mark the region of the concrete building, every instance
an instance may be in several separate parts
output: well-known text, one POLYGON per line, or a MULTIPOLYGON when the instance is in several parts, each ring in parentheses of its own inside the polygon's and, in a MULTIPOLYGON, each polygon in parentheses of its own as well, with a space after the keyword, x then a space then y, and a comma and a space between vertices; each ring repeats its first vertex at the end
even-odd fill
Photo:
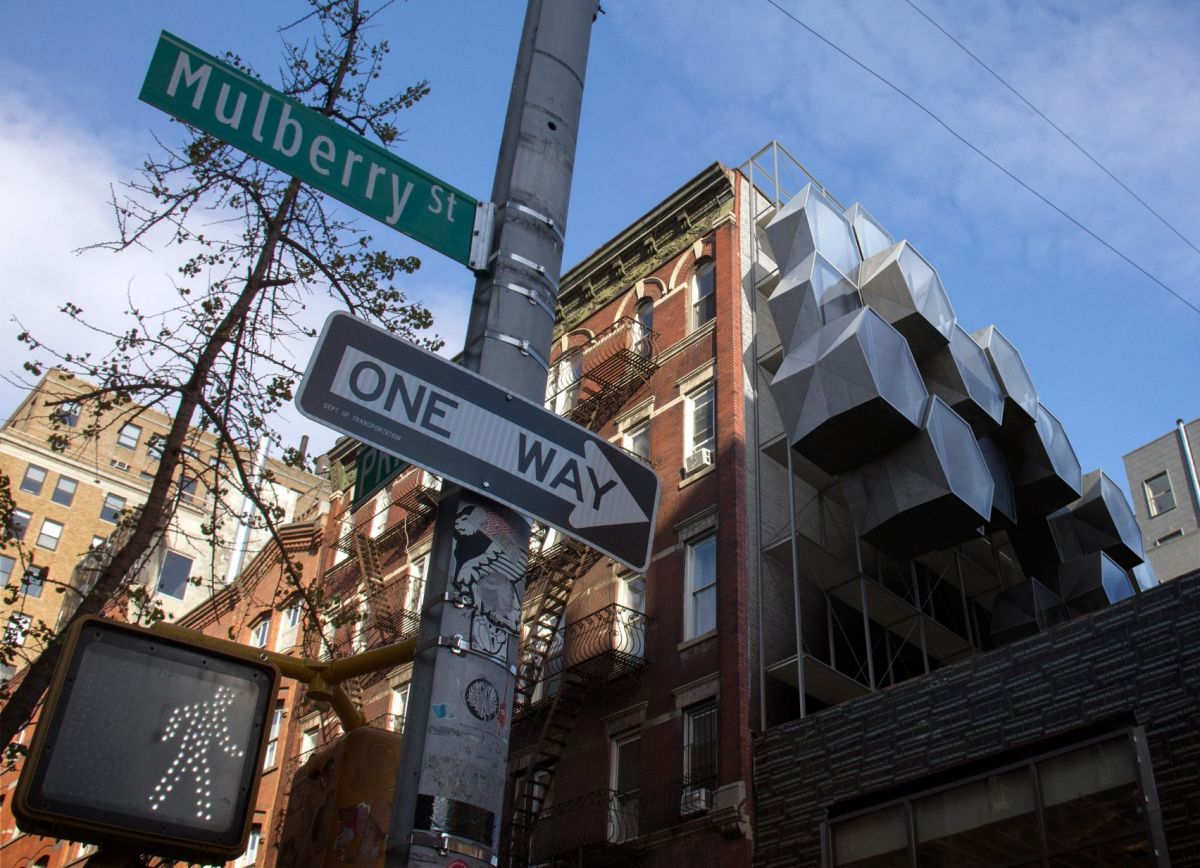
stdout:
MULTIPOLYGON (((1082 473, 1065 433, 1040 400, 1015 348, 986 323, 959 326, 935 271, 904 242, 897 243, 858 206, 842 207, 776 144, 738 168, 711 164, 563 276, 546 405, 640 457, 658 470, 662 492, 650 568, 636 575, 576 541, 535 525, 526 580, 516 694, 493 718, 511 729, 507 805, 493 832, 504 865, 751 866, 767 839, 756 733, 809 723, 971 665, 984 652, 1046 631, 1147 588, 1133 513, 1107 476, 1082 473)), ((439 480, 344 440, 321 462, 330 483, 327 514, 296 534, 332 621, 303 640, 306 654, 349 654, 413 634, 424 606, 423 583, 439 480)), ((338 732, 331 715, 293 686, 281 698, 278 751, 286 756, 261 796, 257 848, 240 864, 295 865, 280 794, 297 791, 297 765, 338 732)), ((272 643, 290 603, 274 582, 247 578, 182 621, 257 644, 272 643)), ((407 700, 406 666, 360 678, 350 693, 369 721, 400 731, 407 700)), ((785 810, 825 809, 801 778, 782 803, 785 810)), ((366 822, 339 827, 348 843, 376 827, 366 822)), ((1007 706, 1018 687, 1003 684, 992 702, 1007 706)))
POLYGON ((1125 470, 1138 524, 1141 529, 1148 560, 1161 582, 1200 568, 1200 484, 1197 480, 1197 467, 1200 463, 1200 417, 1188 423, 1178 420, 1175 429, 1123 456, 1125 470))
MULTIPOLYGON (((0 607, 0 617, 20 646, 20 654, 36 653, 38 641, 25 642, 25 635, 39 623, 54 631, 73 610, 79 598, 76 589, 87 587, 110 550, 123 515, 138 508, 147 497, 158 459, 157 450, 169 427, 169 417, 151 408, 125 407, 97 417, 73 399, 91 389, 91 384, 51 369, 29 393, 0 430, 0 471, 10 478, 19 538, 0 550, 0 585, 11 589, 0 607), (70 436, 71 445, 56 449, 54 437, 70 436), (97 423, 96 437, 81 436, 82 429, 97 423)), ((216 460, 215 438, 195 430, 186 448, 185 464, 175 485, 172 522, 166 536, 149 552, 134 581, 148 591, 146 605, 159 605, 167 618, 177 618, 227 583, 235 529, 227 519, 221 533, 209 536, 203 526, 214 518, 211 461, 216 460)), ((319 478, 269 458, 268 501, 282 508, 285 522, 293 519, 298 499, 323 484, 319 478)), ((237 515, 242 509, 242 493, 231 491, 224 496, 224 515, 237 515)), ((267 535, 261 527, 250 530, 248 548, 260 549, 267 535)), ((17 658, 5 675, 10 678, 24 662, 17 658)))

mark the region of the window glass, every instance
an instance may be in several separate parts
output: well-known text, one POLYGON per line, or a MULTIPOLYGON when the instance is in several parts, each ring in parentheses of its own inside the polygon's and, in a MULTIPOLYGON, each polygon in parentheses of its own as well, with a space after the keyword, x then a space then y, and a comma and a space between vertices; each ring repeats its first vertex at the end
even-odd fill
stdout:
POLYGON ((14 558, 4 555, 0 555, 0 587, 7 585, 16 563, 14 558))
POLYGON ((564 414, 572 410, 577 404, 582 382, 583 354, 581 350, 572 350, 565 354, 551 367, 551 374, 547 381, 548 399, 548 408, 557 413, 564 414))
POLYGON ((702 785, 711 788, 715 786, 717 775, 717 707, 715 698, 684 709, 684 731, 683 760, 684 784, 693 786, 702 785))
POLYGON ((639 829, 640 800, 639 793, 640 733, 627 733, 613 738, 611 748, 610 788, 613 792, 609 813, 609 841, 620 842, 636 837, 639 829))
POLYGON ((257 854, 261 841, 262 830, 260 824, 253 824, 250 830, 245 851, 236 863, 239 867, 255 865, 257 858, 257 854))
POLYGON ((44 566, 31 566, 26 569, 22 583, 24 592, 27 596, 35 598, 40 598, 42 594, 45 580, 48 573, 48 567, 44 566))
POLYGON ((3 640, 6 644, 16 647, 22 647, 32 622, 32 616, 21 613, 12 613, 9 617, 3 640))
POLYGON ((68 427, 76 427, 78 423, 80 414, 80 406, 77 402, 71 401, 67 401, 60 404, 51 411, 52 418, 68 427))
POLYGON ((297 597, 284 609, 282 624, 276 640, 276 650, 285 651, 295 646, 302 614, 302 601, 297 597))
POLYGON ((714 386, 709 385, 687 397, 687 406, 686 433, 688 438, 687 453, 689 455, 702 448, 713 448, 715 441, 714 386))
POLYGON ((179 480, 178 487, 180 498, 183 502, 190 503, 194 503, 197 486, 197 479, 182 474, 179 480))
POLYGON ((106 494, 100 514, 102 520, 115 523, 119 520, 122 511, 126 505, 126 499, 114 494, 106 494))
POLYGON ((33 515, 27 511, 19 509, 14 509, 12 515, 12 529, 14 535, 17 540, 23 540, 33 515))
POLYGON ((52 551, 56 550, 60 540, 63 528, 62 524, 49 519, 44 519, 36 543, 40 547, 52 551))
POLYGON ((693 313, 692 328, 698 328, 715 317, 715 279, 714 268, 712 260, 704 260, 698 264, 692 279, 692 309, 693 313))
POLYGON ((389 730, 397 732, 403 732, 409 695, 409 684, 406 683, 392 688, 390 700, 390 712, 391 716, 389 730))
POLYGON ((686 550, 687 617, 685 639, 701 635, 716 628, 716 535, 711 535, 688 544, 686 550))
POLYGON ((653 352, 653 335, 654 303, 652 299, 645 298, 638 302, 636 310, 637 328, 635 334, 635 344, 634 349, 637 354, 644 358, 649 358, 653 352))
POLYGON ((56 485, 51 497, 52 501, 61 505, 68 507, 72 505, 77 488, 77 481, 68 477, 59 475, 56 485))
POLYGON ((255 647, 264 648, 266 647, 270 629, 270 617, 264 617, 255 624, 251 630, 251 642, 255 647))
POLYGON ((20 486, 20 490, 36 496, 41 494, 42 488, 47 476, 47 471, 43 468, 30 464, 27 468, 26 472, 20 486))
POLYGON ((388 486, 385 486, 376 497, 373 502, 370 530, 371 537, 378 537, 386 528, 391 499, 388 486))
POLYGON ((184 599, 186 592, 186 588, 193 564, 192 559, 172 551, 167 551, 157 584, 158 593, 178 599, 184 599))
POLYGON ((148 438, 147 445, 147 453, 152 459, 159 460, 162 456, 162 448, 166 438, 163 435, 155 433, 148 438))
POLYGON ((119 446, 130 449, 135 449, 138 444, 142 430, 140 427, 131 423, 126 423, 121 429, 119 433, 117 442, 119 446))
POLYGON ((412 562, 410 569, 403 607, 407 612, 420 612, 423 599, 424 581, 430 557, 430 553, 425 553, 412 562))
POLYGON ((268 740, 264 757, 264 770, 271 768, 276 764, 277 756, 278 742, 284 711, 284 705, 283 701, 277 701, 270 723, 268 740))
POLYGON ((1163 472, 1145 481, 1144 486, 1148 507, 1149 515, 1153 517, 1174 508, 1176 504, 1167 472, 1163 472))
POLYGON ((627 450, 643 458, 649 458, 649 430, 650 424, 648 420, 627 430, 624 437, 624 445, 627 450))

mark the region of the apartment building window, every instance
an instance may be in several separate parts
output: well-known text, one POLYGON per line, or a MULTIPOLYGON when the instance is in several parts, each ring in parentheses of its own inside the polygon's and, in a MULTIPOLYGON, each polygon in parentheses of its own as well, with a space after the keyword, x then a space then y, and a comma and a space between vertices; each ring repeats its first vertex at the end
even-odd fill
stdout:
POLYGON ((403 609, 409 612, 420 612, 423 599, 423 593, 430 556, 428 552, 412 561, 409 572, 408 583, 406 588, 403 609))
POLYGON ((197 479, 182 474, 178 482, 178 490, 180 500, 185 503, 194 503, 197 489, 197 479))
POLYGON ((684 422, 685 456, 691 456, 698 453, 701 449, 712 449, 715 444, 715 409, 714 405, 715 393, 714 387, 711 383, 706 386, 685 396, 685 418, 684 422))
POLYGON ((146 450, 149 457, 155 460, 160 460, 162 456, 162 449, 166 439, 163 435, 155 433, 148 438, 146 450))
POLYGON ((156 587, 157 593, 177 599, 184 599, 187 585, 193 565, 192 559, 172 551, 167 551, 165 556, 156 587))
POLYGON ((287 651, 295 646, 302 614, 302 600, 297 597, 284 609, 281 627, 276 639, 276 651, 287 651))
POLYGON ((369 610, 365 603, 360 605, 357 615, 352 627, 351 644, 353 653, 359 653, 366 650, 368 645, 368 639, 367 637, 368 627, 369 610))
POLYGON ((319 724, 314 724, 302 730, 300 750, 298 757, 299 764, 303 765, 317 748, 319 743, 320 729, 319 724))
POLYGON ((40 598, 42 594, 45 580, 48 574, 48 566, 35 566, 31 565, 26 569, 22 582, 22 590, 29 597, 36 598, 40 598))
POLYGON ((266 648, 269 635, 271 620, 269 616, 264 616, 251 627, 251 644, 259 648, 266 648))
POLYGON ((9 663, 0 662, 0 687, 5 685, 15 677, 16 671, 16 665, 9 663))
POLYGON ((404 684, 392 687, 389 706, 390 722, 389 730, 396 732, 403 732, 409 696, 409 682, 404 684))
POLYGON ((279 737, 284 711, 284 701, 277 701, 272 715, 264 759, 264 770, 272 768, 276 765, 279 737))
POLYGON ((639 830, 640 800, 639 774, 640 760, 640 732, 635 731, 614 736, 611 743, 610 788, 612 792, 610 802, 608 822, 609 828, 609 842, 618 843, 637 837, 639 830))
POLYGON ((261 842, 262 828, 260 824, 253 824, 250 830, 245 851, 239 858, 235 865, 239 868, 248 868, 255 865, 257 861, 257 855, 261 842))
POLYGON ((6 626, 3 639, 4 643, 13 647, 23 647, 24 643, 32 622, 32 616, 22 613, 11 613, 6 626))
POLYGON ((90 550, 94 551, 105 547, 107 541, 106 537, 95 535, 92 539, 90 546, 90 550))
POLYGON ((581 350, 576 349, 566 352, 551 368, 547 383, 547 406, 554 412, 560 414, 568 413, 576 406, 582 381, 583 355, 581 350))
POLYGON ((106 494, 100 514, 100 518, 105 521, 115 523, 119 520, 121 512, 125 509, 126 503, 126 499, 114 494, 106 494))
POLYGON ((650 423, 648 419, 626 430, 624 437, 624 448, 636 455, 648 459, 650 443, 649 436, 650 423))
POLYGON ((12 513, 12 532, 17 541, 23 541, 29 525, 32 519, 32 514, 27 511, 19 509, 14 509, 12 513))
POLYGON ((711 789, 715 784, 717 777, 717 704, 715 697, 683 709, 683 770, 685 786, 703 786, 711 789))
POLYGON ((831 864, 835 866, 990 865, 1155 865, 1153 840, 1162 840, 1157 815, 1144 809, 1154 783, 1147 773, 1149 762, 1137 763, 1135 746, 1126 733, 950 785, 830 822, 831 864))
POLYGON ((649 298, 643 298, 638 303, 636 309, 636 317, 637 327, 636 331, 635 352, 643 358, 649 358, 653 351, 653 334, 654 300, 649 298))
POLYGON ((686 595, 685 640, 703 635, 716 629, 716 535, 712 534, 686 544, 685 557, 685 591, 686 595))
POLYGON ((77 490, 77 480, 60 475, 57 480, 55 488, 51 496, 53 502, 66 507, 70 507, 72 503, 77 490))
POLYGON ((65 401, 57 406, 52 412, 51 415, 54 420, 68 427, 73 428, 78 425, 80 414, 80 406, 77 402, 71 401, 65 401))
POLYGON ((1144 481, 1144 489, 1147 502, 1149 515, 1155 517, 1175 507, 1176 503, 1168 475, 1165 471, 1144 481))
POLYGON ((136 449, 142 432, 140 427, 131 423, 126 423, 119 432, 117 442, 119 446, 132 450, 136 449))
POLYGON ((0 555, 0 588, 7 586, 16 564, 15 559, 4 555, 0 555))
POLYGON ((714 264, 711 259, 704 259, 697 264, 691 283, 692 311, 692 326, 693 330, 698 328, 714 318, 715 314, 715 279, 714 264))
POLYGON ((386 529, 391 500, 388 487, 386 485, 373 500, 373 513, 370 528, 370 534, 372 538, 378 537, 386 529))
POLYGON ((40 496, 44 484, 47 476, 47 471, 43 468, 29 463, 25 474, 20 485, 20 490, 35 496, 40 496))
POLYGON ((43 520, 42 526, 35 544, 50 551, 54 551, 57 549, 64 526, 60 523, 47 518, 43 520))

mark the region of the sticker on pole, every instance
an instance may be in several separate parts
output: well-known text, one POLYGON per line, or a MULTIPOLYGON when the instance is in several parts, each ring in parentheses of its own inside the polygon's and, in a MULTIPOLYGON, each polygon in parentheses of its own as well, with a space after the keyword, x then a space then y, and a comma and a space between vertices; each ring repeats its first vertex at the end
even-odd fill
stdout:
POLYGON ((441 357, 343 312, 329 316, 295 399, 300 412, 311 419, 456 482, 573 536, 641 573, 648 566, 659 496, 659 478, 650 466, 592 432, 441 357))

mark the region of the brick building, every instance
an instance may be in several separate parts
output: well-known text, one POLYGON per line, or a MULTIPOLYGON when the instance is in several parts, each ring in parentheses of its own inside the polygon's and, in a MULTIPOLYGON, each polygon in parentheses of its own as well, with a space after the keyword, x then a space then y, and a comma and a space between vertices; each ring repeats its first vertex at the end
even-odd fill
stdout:
MULTIPOLYGON (((737 170, 713 163, 563 276, 546 404, 644 459, 657 469, 663 487, 650 566, 644 576, 630 573, 584 545, 535 525, 530 551, 511 730, 508 797, 498 836, 504 865, 750 866, 766 833, 757 801, 753 733, 824 718, 822 713, 953 665, 1148 588, 1132 513, 1107 476, 1081 473, 1065 434, 1040 402, 1015 349, 992 327, 970 335, 955 325, 948 300, 932 319, 943 338, 910 338, 868 309, 865 260, 875 263, 874 277, 913 273, 912 250, 872 222, 883 248, 856 265, 796 309, 825 326, 875 329, 896 353, 864 354, 862 363, 901 369, 910 340, 922 359, 906 368, 919 383, 921 417, 898 437, 895 418, 817 413, 819 424, 848 417, 856 423, 819 443, 794 443, 802 403, 772 389, 800 371, 782 297, 817 280, 796 277, 776 228, 817 207, 850 239, 871 221, 859 207, 842 207, 774 144, 737 170), (886 488, 901 474, 888 450, 925 448, 933 414, 951 417, 986 483, 987 503, 965 518, 958 476, 912 508, 914 487, 886 488), (837 473, 821 466, 830 453, 844 463, 837 473)), ((349 654, 412 634, 419 620, 438 479, 410 467, 391 477, 376 454, 344 439, 322 462, 330 484, 327 511, 296 526, 296 544, 335 620, 305 638, 306 653, 349 654)), ((305 702, 294 685, 281 698, 277 755, 286 756, 260 794, 257 847, 242 864, 288 864, 280 852, 281 794, 293 788, 296 764, 338 731, 329 712, 305 702)), ((271 643, 290 604, 277 582, 260 581, 254 590, 239 584, 184 619, 184 623, 246 642, 271 643)), ((388 729, 402 729, 409 673, 404 666, 362 678, 350 690, 365 717, 388 729)), ((937 468, 948 434, 923 453, 923 469, 937 468)), ((945 298, 928 265, 922 297, 945 298)), ((833 348, 872 343, 849 331, 833 348)))
POLYGON ((1137 448, 1123 457, 1129 488, 1132 494, 1137 521, 1142 531, 1148 559, 1161 582, 1200 567, 1200 484, 1197 480, 1197 467, 1200 463, 1200 418, 1187 423, 1177 420, 1175 430, 1137 448))

